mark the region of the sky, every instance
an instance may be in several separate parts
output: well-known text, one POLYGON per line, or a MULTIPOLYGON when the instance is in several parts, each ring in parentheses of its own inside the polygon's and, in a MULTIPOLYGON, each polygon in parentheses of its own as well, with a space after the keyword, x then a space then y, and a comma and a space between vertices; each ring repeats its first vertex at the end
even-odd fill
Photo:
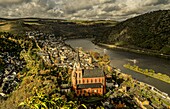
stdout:
POLYGON ((36 17, 41 18, 70 19, 74 19, 87 20, 91 19, 95 20, 99 19, 103 19, 110 20, 108 19, 119 21, 125 20, 132 17, 138 16, 138 15, 152 11, 161 10, 166 10, 170 9, 170 0, 0 0, 0 17, 3 18, 15 18, 36 17))

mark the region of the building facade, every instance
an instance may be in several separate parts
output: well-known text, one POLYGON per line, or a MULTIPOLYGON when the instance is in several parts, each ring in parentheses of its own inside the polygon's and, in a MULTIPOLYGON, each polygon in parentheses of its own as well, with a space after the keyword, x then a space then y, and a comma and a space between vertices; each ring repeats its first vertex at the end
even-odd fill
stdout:
POLYGON ((104 95, 102 94, 106 93, 106 84, 105 75, 102 69, 97 68, 95 69, 85 69, 81 68, 81 64, 79 60, 79 57, 77 57, 77 59, 74 65, 71 77, 72 85, 73 89, 75 92, 77 96, 87 96, 100 95, 104 95))

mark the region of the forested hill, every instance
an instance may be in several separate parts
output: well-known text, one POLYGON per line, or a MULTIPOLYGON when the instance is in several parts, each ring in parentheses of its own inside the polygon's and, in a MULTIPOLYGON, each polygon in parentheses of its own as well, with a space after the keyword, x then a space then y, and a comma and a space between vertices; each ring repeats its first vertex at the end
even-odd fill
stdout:
POLYGON ((125 46, 131 48, 136 48, 140 49, 140 48, 144 49, 148 49, 157 51, 161 53, 170 54, 170 10, 159 10, 161 11, 157 11, 144 14, 127 20, 117 24, 116 26, 112 28, 109 34, 107 33, 106 32, 106 36, 96 38, 96 42, 100 42, 110 44, 114 44, 120 46, 125 46))

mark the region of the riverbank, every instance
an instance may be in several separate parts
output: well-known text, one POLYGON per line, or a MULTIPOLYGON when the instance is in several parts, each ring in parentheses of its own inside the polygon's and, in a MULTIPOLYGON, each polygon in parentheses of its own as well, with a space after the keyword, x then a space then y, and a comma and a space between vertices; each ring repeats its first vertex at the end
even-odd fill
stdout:
POLYGON ((122 78, 124 80, 117 89, 114 89, 114 93, 110 95, 114 97, 120 95, 122 92, 122 98, 125 94, 127 96, 131 96, 134 101, 143 109, 147 109, 147 107, 157 108, 161 109, 166 108, 170 106, 170 98, 166 92, 161 91, 155 87, 146 83, 139 81, 133 78, 130 75, 126 74, 120 70, 116 69, 113 70, 117 73, 115 73, 117 76, 117 80, 118 84, 119 84, 118 80, 122 78), (166 107, 163 107, 164 106, 166 107))
POLYGON ((156 52, 154 52, 147 50, 141 49, 143 50, 129 48, 117 46, 115 45, 101 43, 97 43, 93 41, 92 41, 94 44, 104 47, 112 49, 119 49, 125 51, 132 52, 140 54, 150 55, 153 56, 167 59, 169 60, 170 59, 170 55, 161 54, 156 52))
POLYGON ((147 76, 149 76, 153 78, 157 79, 170 84, 170 77, 165 74, 157 73, 153 70, 151 69, 147 70, 149 69, 142 69, 135 65, 126 64, 122 66, 124 66, 124 67, 133 71, 143 74, 147 76))

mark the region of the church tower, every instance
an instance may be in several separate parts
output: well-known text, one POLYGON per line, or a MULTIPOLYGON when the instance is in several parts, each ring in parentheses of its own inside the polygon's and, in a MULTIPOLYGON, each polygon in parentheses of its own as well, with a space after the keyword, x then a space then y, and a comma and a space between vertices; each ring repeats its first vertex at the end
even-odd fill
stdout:
POLYGON ((72 76, 72 81, 73 89, 76 89, 77 84, 81 84, 82 82, 82 70, 80 60, 79 54, 79 50, 77 50, 77 54, 75 58, 75 62, 73 67, 72 76))

